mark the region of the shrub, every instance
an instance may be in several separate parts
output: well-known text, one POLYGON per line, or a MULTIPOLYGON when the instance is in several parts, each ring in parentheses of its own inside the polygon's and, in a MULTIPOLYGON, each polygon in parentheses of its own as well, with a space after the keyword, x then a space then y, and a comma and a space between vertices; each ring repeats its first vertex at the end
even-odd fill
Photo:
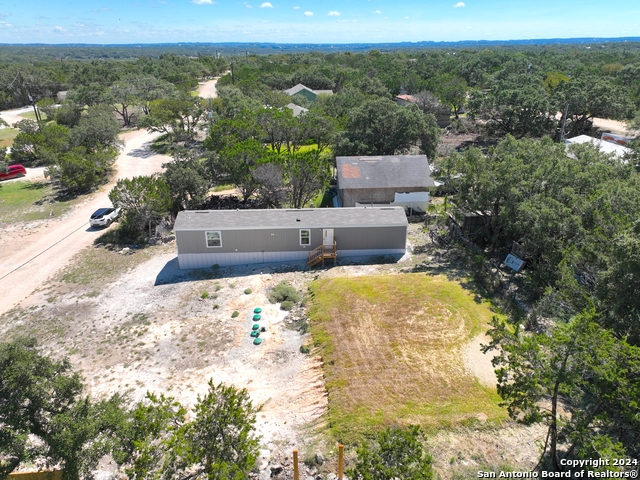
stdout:
POLYGON ((275 303, 288 301, 293 304, 300 301, 300 296, 294 287, 288 286, 285 282, 281 282, 270 293, 268 298, 271 303, 275 303))
POLYGON ((244 293, 248 295, 252 293, 252 289, 250 288, 248 288, 244 290, 244 293))
POLYGON ((205 299, 209 297, 209 292, 205 291, 200 295, 201 300, 202 299, 205 299))
POLYGON ((231 316, 233 318, 237 318, 239 315, 240 314, 239 311, 235 310, 235 312, 234 310, 231 316))
POLYGON ((311 349, 310 346, 306 345, 301 345, 300 348, 300 352, 304 354, 309 354, 311 349))
POLYGON ((282 302, 280 308, 281 310, 288 311, 292 309, 295 303, 289 300, 286 300, 282 302))

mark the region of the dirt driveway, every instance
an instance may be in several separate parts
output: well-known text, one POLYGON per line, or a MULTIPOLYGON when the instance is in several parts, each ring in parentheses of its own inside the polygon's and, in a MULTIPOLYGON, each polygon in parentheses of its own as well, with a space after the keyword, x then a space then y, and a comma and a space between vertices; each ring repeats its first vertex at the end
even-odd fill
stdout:
POLYGON ((7 311, 27 297, 51 275, 67 264, 72 256, 91 243, 101 234, 101 230, 89 227, 88 220, 91 214, 98 208, 111 205, 107 194, 118 179, 150 174, 161 171, 161 165, 169 161, 170 157, 154 154, 149 147, 152 140, 160 134, 150 134, 143 130, 124 133, 120 137, 126 144, 116 162, 117 173, 111 183, 102 187, 71 212, 62 218, 35 222, 6 225, 0 234, 0 251, 14 253, 2 257, 0 261, 0 291, 12 293, 0 296, 0 314, 7 311))
POLYGON ((205 82, 199 83, 197 90, 199 96, 206 99, 211 98, 216 98, 217 96, 216 84, 220 77, 217 77, 212 80, 205 82))

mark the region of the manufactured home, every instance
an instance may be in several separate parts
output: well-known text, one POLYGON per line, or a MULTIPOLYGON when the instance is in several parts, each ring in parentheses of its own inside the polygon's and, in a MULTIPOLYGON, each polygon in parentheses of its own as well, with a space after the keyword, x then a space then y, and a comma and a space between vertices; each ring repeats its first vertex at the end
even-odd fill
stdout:
POLYGON ((216 264, 222 266, 305 260, 311 266, 327 260, 333 263, 339 258, 378 255, 401 255, 405 254, 408 222, 403 208, 399 207, 365 208, 284 209, 256 210, 211 210, 179 212, 174 227, 180 269, 210 267, 216 264))

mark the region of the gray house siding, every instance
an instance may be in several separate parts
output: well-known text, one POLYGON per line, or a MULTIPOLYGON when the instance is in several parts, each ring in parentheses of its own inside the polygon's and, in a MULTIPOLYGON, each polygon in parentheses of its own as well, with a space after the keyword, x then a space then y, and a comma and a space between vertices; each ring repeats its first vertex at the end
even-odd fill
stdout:
MULTIPOLYGON (((367 255, 404 254, 406 247, 407 224, 403 209, 370 209, 355 209, 351 212, 341 209, 341 213, 347 213, 357 222, 357 216, 367 217, 361 225, 347 226, 337 225, 327 220, 332 212, 326 208, 315 212, 304 212, 310 223, 296 222, 295 216, 304 217, 301 213, 290 212, 295 226, 287 225, 280 227, 264 227, 257 225, 253 228, 240 228, 217 226, 226 224, 229 218, 234 218, 232 211, 220 217, 220 212, 197 217, 194 212, 189 212, 176 222, 175 234, 180 268, 203 268, 217 264, 221 266, 231 265, 306 260, 309 252, 322 244, 323 229, 333 229, 339 258, 367 255), (207 247, 206 231, 220 232, 221 247, 207 247), (300 229, 310 230, 310 245, 300 245, 300 229), (389 225, 366 225, 376 219, 376 214, 381 215, 389 225), (194 221, 203 225, 194 226, 194 221)), ((282 211, 265 211, 264 215, 269 217, 282 216, 282 211)), ((269 218, 265 218, 263 223, 269 223, 269 218)), ((239 212, 237 218, 245 217, 239 212)), ((349 217, 341 220, 350 221, 349 217)))

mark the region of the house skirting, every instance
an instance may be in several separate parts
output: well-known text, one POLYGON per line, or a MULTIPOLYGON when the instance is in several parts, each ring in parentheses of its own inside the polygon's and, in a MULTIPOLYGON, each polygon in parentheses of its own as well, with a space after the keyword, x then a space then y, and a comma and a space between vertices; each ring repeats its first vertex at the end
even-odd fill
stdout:
MULTIPOLYGON (((208 268, 214 265, 225 266, 284 262, 308 260, 308 251, 290 251, 288 252, 244 252, 222 253, 178 254, 179 269, 208 268)), ((406 250, 400 249, 368 249, 364 250, 337 250, 338 259, 363 256, 390 255, 404 255, 406 250)))

